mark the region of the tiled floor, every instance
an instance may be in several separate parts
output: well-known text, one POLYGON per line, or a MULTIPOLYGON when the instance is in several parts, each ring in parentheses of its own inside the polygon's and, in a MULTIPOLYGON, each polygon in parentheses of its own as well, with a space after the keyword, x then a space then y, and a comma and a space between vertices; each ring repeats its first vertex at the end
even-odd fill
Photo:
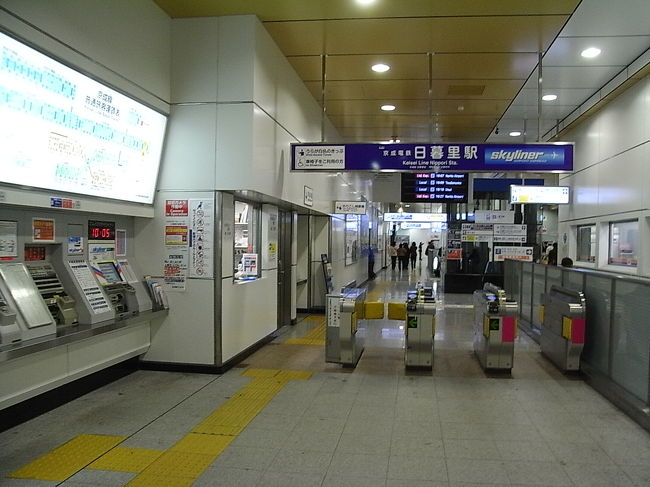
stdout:
MULTIPOLYGON (((376 320, 365 323, 366 350, 355 370, 325 363, 323 346, 284 344, 288 338, 303 337, 320 324, 319 320, 305 320, 280 334, 276 340, 247 359, 245 363, 220 376, 140 371, 24 424, 0 434, 0 486, 123 486, 139 474, 86 468, 62 482, 7 478, 6 476, 76 436, 86 434, 126 436, 120 447, 166 451, 252 380, 241 373, 253 369, 311 370, 314 374, 309 380, 290 380, 192 484, 198 486, 449 486, 650 486, 650 436, 579 379, 563 376, 541 356, 536 345, 524 335, 517 338, 513 374, 484 374, 472 353, 472 313, 469 295, 439 295, 434 371, 405 371, 403 365, 403 332, 398 321, 376 320)), ((369 286, 369 297, 385 301, 404 301, 406 289, 417 279, 417 273, 401 276, 388 270, 369 286)), ((172 475, 157 487, 180 485, 172 475)))

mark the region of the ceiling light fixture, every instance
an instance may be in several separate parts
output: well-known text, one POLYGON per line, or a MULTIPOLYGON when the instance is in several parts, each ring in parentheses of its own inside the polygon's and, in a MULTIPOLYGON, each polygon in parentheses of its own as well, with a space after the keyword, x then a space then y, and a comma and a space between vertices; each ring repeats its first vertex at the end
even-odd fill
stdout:
POLYGON ((457 108, 458 111, 464 111, 464 107, 465 108, 463 105, 459 105, 457 108))
POLYGON ((368 5, 374 3, 375 0, 356 0, 358 4, 363 5, 368 5))
POLYGON ((587 58, 592 58, 596 57, 601 53, 601 49, 594 47, 589 47, 581 52, 581 56, 587 58))
POLYGON ((509 134, 510 136, 515 137, 522 135, 522 132, 518 131, 511 131, 509 134))
POLYGON ((379 63, 374 65, 370 68, 374 71, 380 73, 386 72, 386 71, 390 70, 390 66, 382 63, 379 63))
POLYGON ((389 104, 386 104, 381 106, 381 110, 386 111, 392 111, 396 109, 397 108, 393 105, 389 104))
POLYGON ((546 94, 548 95, 543 95, 542 98, 543 101, 553 101, 557 99, 557 95, 553 94, 546 94))

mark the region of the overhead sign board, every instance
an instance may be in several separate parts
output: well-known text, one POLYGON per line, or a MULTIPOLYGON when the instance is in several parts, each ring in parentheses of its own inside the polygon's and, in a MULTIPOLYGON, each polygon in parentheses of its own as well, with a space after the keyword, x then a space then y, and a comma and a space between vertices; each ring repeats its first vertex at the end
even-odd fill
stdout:
POLYGON ((511 185, 510 204, 569 204, 569 187, 565 186, 527 186, 511 185))
POLYGON ((335 206, 334 213, 339 214, 366 214, 366 201, 335 201, 335 206))
POLYGON ((384 213, 384 221, 387 222, 447 222, 447 213, 411 213, 399 212, 397 213, 384 213))
POLYGON ((515 212, 507 210, 506 211, 492 210, 475 210, 474 215, 474 221, 477 223, 508 223, 513 224, 514 222, 515 212))
POLYGON ((468 174, 464 173, 429 172, 425 173, 403 173, 401 180, 401 202, 418 202, 455 203, 467 202, 468 198, 468 174))
POLYGON ((295 171, 379 171, 383 170, 402 171, 453 171, 457 172, 496 171, 573 171, 573 144, 441 144, 316 144, 292 144, 291 159, 291 169, 295 171))
POLYGON ((532 262, 533 260, 533 247, 515 246, 494 246, 494 261, 503 261, 508 259, 513 260, 532 262))

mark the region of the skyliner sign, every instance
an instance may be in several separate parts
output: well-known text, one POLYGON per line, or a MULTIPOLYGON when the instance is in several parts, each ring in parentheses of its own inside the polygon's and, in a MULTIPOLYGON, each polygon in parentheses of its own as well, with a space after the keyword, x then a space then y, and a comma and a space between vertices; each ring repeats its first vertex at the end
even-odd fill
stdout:
POLYGON ((441 144, 291 144, 291 170, 308 172, 329 171, 470 171, 525 171, 542 172, 553 171, 569 172, 573 170, 573 144, 441 144))

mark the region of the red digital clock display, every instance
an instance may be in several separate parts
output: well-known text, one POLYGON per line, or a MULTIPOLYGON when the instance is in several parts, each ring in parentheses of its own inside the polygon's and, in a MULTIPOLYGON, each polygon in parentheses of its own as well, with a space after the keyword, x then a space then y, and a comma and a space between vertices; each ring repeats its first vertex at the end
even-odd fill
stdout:
POLYGON ((88 221, 88 236, 89 240, 115 240, 115 222, 99 221, 88 221))

